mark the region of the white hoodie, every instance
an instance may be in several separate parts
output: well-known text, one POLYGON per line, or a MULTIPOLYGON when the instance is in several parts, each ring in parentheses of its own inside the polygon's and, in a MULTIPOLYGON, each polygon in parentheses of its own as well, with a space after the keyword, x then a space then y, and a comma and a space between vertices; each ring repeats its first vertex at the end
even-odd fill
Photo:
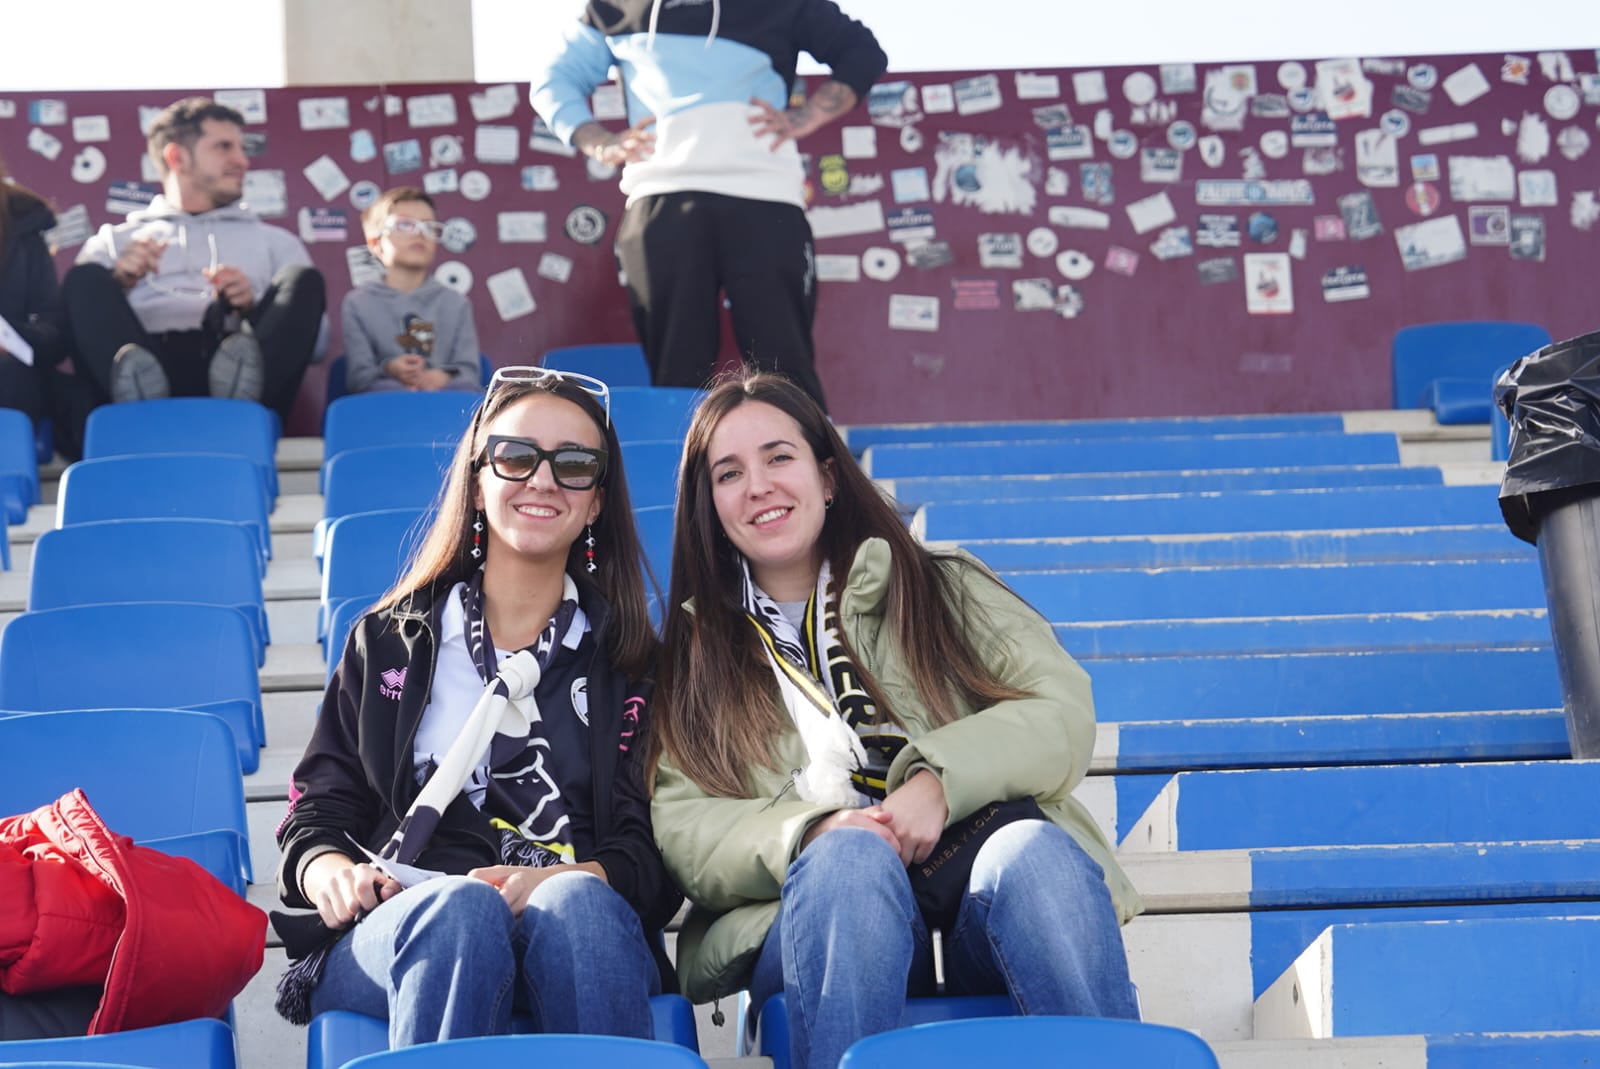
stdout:
POLYGON ((167 242, 154 285, 148 275, 128 291, 129 303, 145 330, 151 333, 197 330, 211 297, 199 295, 211 286, 202 272, 211 265, 214 242, 217 263, 241 269, 249 278, 258 301, 278 270, 289 265, 311 265, 311 259, 303 243, 291 232, 267 224, 239 203, 197 214, 186 213, 158 194, 148 209, 131 213, 123 224, 106 224, 83 245, 76 263, 96 263, 109 268, 135 238, 152 238, 167 242))

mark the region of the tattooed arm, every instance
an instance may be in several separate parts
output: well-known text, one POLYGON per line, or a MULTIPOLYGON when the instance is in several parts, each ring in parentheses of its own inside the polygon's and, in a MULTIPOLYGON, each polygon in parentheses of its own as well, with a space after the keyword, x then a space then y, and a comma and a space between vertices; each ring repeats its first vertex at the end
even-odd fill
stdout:
POLYGON ((788 140, 798 140, 826 125, 853 108, 859 100, 856 92, 840 81, 829 79, 807 98, 803 105, 780 111, 764 101, 752 98, 750 104, 758 110, 750 119, 753 132, 758 139, 770 136, 772 140, 770 148, 775 150, 788 140))

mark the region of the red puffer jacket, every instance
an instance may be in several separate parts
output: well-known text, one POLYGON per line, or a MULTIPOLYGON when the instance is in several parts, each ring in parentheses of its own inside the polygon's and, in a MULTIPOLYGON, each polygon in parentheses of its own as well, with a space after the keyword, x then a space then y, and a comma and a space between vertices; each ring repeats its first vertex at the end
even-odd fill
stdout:
POLYGON ((99 1034, 221 1014, 263 963, 266 917, 193 862, 138 845, 108 830, 80 789, 27 815, 0 819, 0 990, 17 995, 75 985, 104 985, 104 993, 88 1033, 99 1034))

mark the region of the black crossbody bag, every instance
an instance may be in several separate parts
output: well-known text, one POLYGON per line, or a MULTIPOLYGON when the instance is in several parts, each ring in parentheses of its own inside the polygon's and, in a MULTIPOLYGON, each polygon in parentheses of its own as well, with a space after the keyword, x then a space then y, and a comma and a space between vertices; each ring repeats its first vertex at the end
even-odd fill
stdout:
POLYGON ((1044 820, 1048 819, 1032 796, 1008 802, 990 802, 947 829, 925 861, 912 866, 909 871, 914 896, 923 918, 930 929, 947 929, 954 925, 979 850, 993 834, 1008 824, 1021 820, 1044 820))

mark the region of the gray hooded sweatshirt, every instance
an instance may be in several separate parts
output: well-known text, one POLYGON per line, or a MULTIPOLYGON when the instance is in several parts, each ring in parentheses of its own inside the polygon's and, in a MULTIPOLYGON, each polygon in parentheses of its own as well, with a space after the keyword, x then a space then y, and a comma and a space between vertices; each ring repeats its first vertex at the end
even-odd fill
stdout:
POLYGON ((382 365, 405 352, 416 352, 426 357, 429 366, 452 374, 458 383, 476 388, 480 382, 479 348, 470 306, 465 297, 431 278, 411 292, 401 292, 380 281, 364 283, 345 297, 342 314, 343 337, 347 358, 346 386, 351 393, 365 391, 386 375, 382 365), (414 344, 401 345, 400 336, 409 334, 414 344))

